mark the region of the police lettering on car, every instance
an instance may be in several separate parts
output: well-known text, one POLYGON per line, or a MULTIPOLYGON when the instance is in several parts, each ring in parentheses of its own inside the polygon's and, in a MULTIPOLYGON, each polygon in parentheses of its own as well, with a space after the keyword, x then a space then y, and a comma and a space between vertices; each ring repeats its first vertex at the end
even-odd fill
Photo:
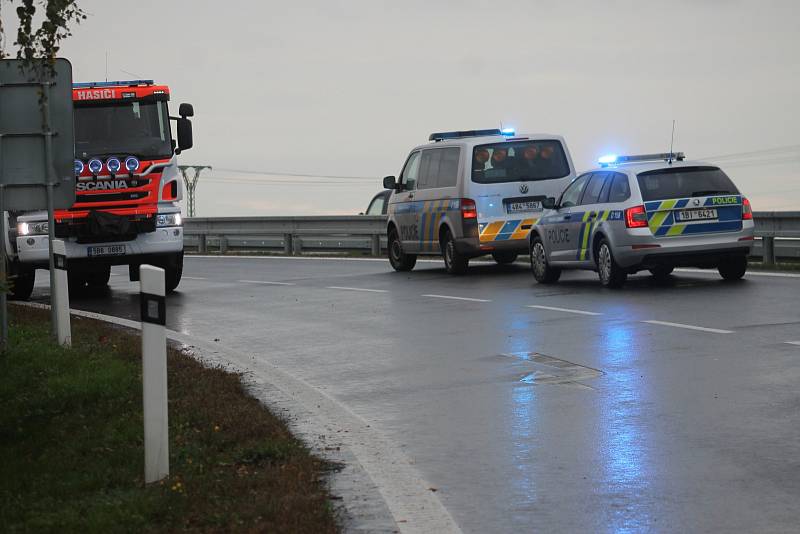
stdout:
POLYGON ((706 163, 685 161, 682 152, 636 156, 612 156, 601 158, 601 166, 580 175, 559 196, 545 201, 548 210, 531 232, 529 247, 533 275, 539 283, 554 283, 564 268, 597 270, 602 284, 609 287, 621 287, 629 274, 647 269, 656 278, 668 277, 675 267, 686 266, 717 269, 725 280, 737 280, 746 273, 748 255, 753 242, 754 226, 750 203, 720 168, 706 163))

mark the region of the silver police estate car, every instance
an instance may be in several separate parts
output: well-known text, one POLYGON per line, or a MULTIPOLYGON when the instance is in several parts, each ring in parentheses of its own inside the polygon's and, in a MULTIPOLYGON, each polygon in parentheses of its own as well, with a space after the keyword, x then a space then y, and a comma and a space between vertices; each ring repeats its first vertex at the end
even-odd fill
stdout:
POLYGON ((682 153, 637 156, 608 156, 600 159, 601 167, 578 176, 563 192, 558 200, 548 199, 544 205, 548 209, 530 233, 530 252, 533 275, 539 283, 553 283, 558 280, 562 269, 571 268, 595 270, 604 286, 621 287, 628 275, 646 269, 658 278, 666 277, 678 266, 717 268, 724 280, 739 280, 746 272, 748 255, 753 242, 754 226, 750 203, 720 168, 706 163, 685 161, 682 153))

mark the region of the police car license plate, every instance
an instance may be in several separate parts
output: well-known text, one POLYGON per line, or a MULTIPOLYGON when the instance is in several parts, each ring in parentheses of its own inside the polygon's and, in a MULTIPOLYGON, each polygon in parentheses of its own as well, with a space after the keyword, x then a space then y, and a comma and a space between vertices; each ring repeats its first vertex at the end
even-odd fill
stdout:
POLYGON ((542 211, 542 201, 526 201, 524 202, 512 202, 507 204, 507 209, 508 213, 532 212, 533 211, 542 211))
POLYGON ((126 249, 125 245, 105 245, 103 246, 92 246, 88 247, 88 257, 114 256, 118 256, 126 254, 126 249))
POLYGON ((687 210, 676 211, 676 221, 682 222, 704 220, 714 220, 718 219, 718 214, 716 209, 691 209, 687 210))

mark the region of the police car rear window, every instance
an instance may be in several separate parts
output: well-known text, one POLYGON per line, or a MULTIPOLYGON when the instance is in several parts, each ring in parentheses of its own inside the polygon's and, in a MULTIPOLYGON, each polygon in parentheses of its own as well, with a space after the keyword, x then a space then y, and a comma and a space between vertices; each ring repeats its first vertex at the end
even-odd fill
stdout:
POLYGON ((472 181, 479 183, 501 183, 523 181, 536 181, 562 178, 568 176, 570 172, 569 165, 561 143, 556 140, 538 140, 536 141, 527 141, 507 142, 479 145, 474 148, 472 156, 472 181))
POLYGON ((648 201, 706 196, 722 194, 739 194, 738 190, 726 174, 720 168, 708 166, 699 166, 695 167, 678 167, 642 172, 637 177, 643 201, 648 201))

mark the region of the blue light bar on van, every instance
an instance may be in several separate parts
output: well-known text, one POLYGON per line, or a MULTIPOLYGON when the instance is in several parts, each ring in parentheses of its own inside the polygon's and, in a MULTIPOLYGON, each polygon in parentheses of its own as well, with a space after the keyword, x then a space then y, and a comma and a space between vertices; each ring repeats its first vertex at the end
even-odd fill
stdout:
POLYGON ((614 155, 605 155, 598 159, 599 164, 604 167, 610 165, 635 162, 658 161, 670 161, 674 160, 678 161, 682 161, 686 158, 683 152, 677 152, 673 153, 661 153, 637 155, 620 156, 614 155))
POLYGON ((503 135, 500 129, 482 129, 484 130, 479 130, 457 131, 433 133, 429 136, 429 141, 440 141, 448 139, 454 139, 468 137, 495 136, 503 135))
POLYGON ((509 136, 514 136, 515 134, 515 130, 512 126, 508 128, 503 128, 501 131, 502 135, 509 136))
POLYGON ((118 81, 96 82, 87 82, 73 83, 73 88, 85 88, 100 87, 123 86, 153 85, 154 85, 154 80, 132 80, 130 81, 118 81))

